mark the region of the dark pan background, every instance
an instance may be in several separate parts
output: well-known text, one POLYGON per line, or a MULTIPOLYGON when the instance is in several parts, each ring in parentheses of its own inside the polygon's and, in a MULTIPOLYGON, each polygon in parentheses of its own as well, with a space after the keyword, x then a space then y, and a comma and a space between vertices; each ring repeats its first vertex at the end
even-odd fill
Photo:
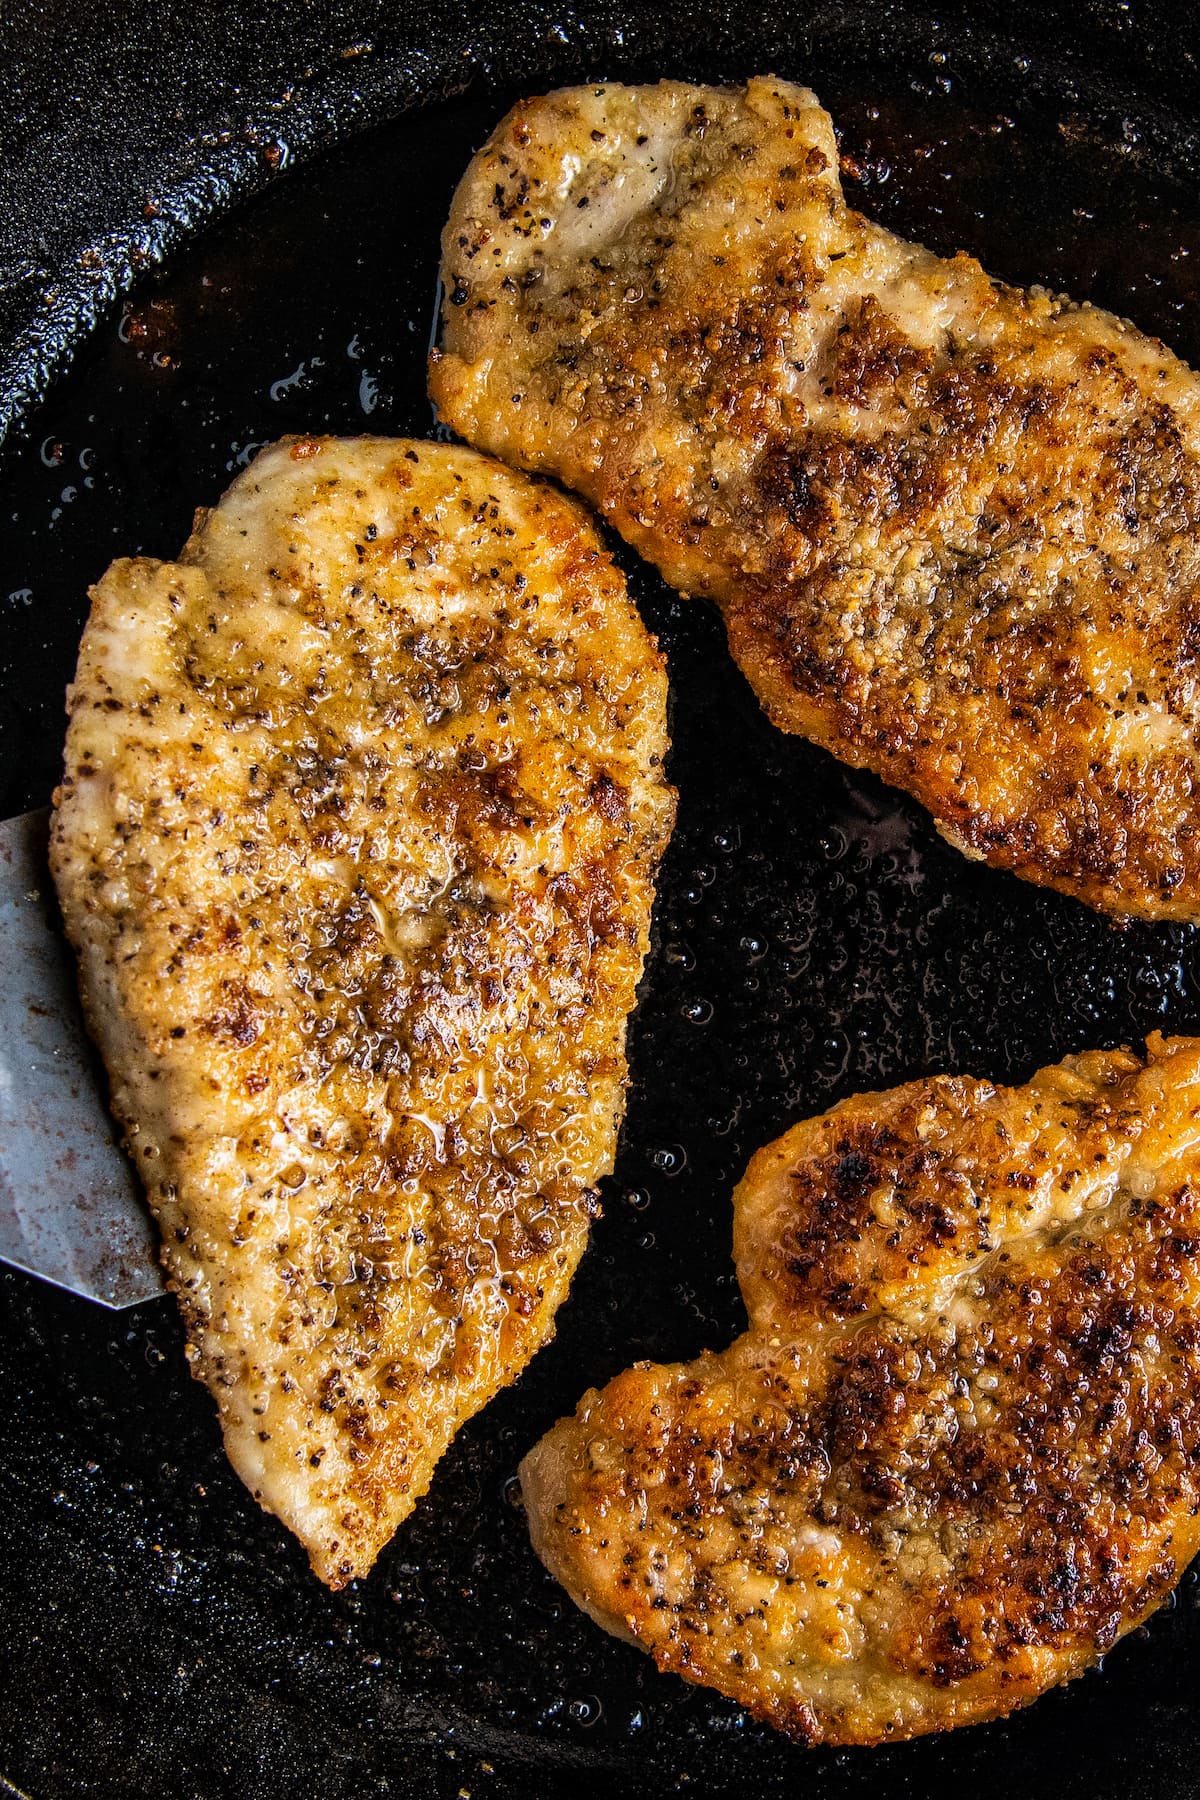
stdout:
MULTIPOLYGON (((335 1597, 317 1586, 295 1544, 251 1503, 224 1461, 208 1396, 187 1377, 169 1302, 115 1315, 0 1271, 0 1771, 35 1800, 78 1795, 263 1800, 589 1795, 918 1796, 1192 1797, 1200 1764, 1200 1587, 1188 1576, 1168 1609, 1087 1677, 1010 1722, 881 1752, 804 1752, 604 1636, 566 1600, 529 1551, 512 1476, 521 1453, 584 1390, 639 1357, 674 1358, 725 1343, 743 1319, 729 1264, 730 1190, 751 1151, 793 1120, 853 1091, 943 1069, 1017 1079, 1069 1050, 1198 1026, 1197 943, 1182 927, 1114 931, 1079 906, 958 860, 907 801, 768 727, 727 657, 714 615, 680 603, 624 551, 636 595, 671 656, 679 827, 663 871, 655 945, 631 1034, 633 1081, 617 1171, 554 1345, 461 1436, 370 1579, 335 1597)), ((63 702, 91 582, 114 553, 170 554, 256 446, 283 432, 432 429, 423 383, 440 221, 465 161, 513 96, 600 77, 736 79, 762 69, 809 80, 835 113, 863 207, 941 250, 974 249, 995 273, 1102 301, 1200 361, 1200 103, 1193 8, 1093 0, 1064 5, 841 6, 588 7, 349 4, 7 0, 0 30, 0 494, 0 815, 47 802, 58 769, 63 702)))

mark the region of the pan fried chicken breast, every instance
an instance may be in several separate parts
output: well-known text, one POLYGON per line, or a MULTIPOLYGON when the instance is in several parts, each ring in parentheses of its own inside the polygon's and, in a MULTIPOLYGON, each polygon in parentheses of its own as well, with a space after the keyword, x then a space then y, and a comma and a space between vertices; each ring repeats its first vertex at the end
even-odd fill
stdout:
POLYGON ((544 1344, 587 1237, 597 1182, 611 1167, 623 1103, 625 1023, 645 955, 654 871, 674 810, 663 776, 665 681, 662 660, 578 504, 467 450, 371 438, 291 441, 265 450, 196 528, 178 562, 117 561, 95 590, 74 686, 51 856, 68 932, 79 954, 86 1014, 110 1072, 112 1099, 163 1233, 163 1259, 185 1315, 193 1370, 213 1391, 230 1459, 252 1493, 302 1539, 317 1574, 334 1588, 363 1573, 423 1492, 452 1434, 544 1344))
POLYGON ((761 1718, 806 1741, 867 1745, 1001 1716, 1084 1669, 1162 1602, 1200 1545, 1200 1040, 1150 1038, 1144 1058, 1125 1050, 1074 1056, 1015 1090, 948 1076, 850 1100, 794 1128, 755 1156, 735 1196, 735 1257, 751 1327, 730 1349, 683 1365, 637 1365, 585 1399, 527 1457, 520 1472, 534 1544, 547 1565, 599 1624, 646 1647, 660 1667, 715 1687, 761 1718))
POLYGON ((1200 916, 1200 684, 1200 381, 1162 345, 1096 308, 998 284, 967 254, 944 259, 873 224, 843 204, 832 123, 809 90, 762 78, 737 91, 684 85, 581 87, 517 105, 468 168, 444 233, 445 318, 430 388, 443 418, 472 443, 576 488, 678 588, 719 602, 732 650, 772 719, 914 794, 957 848, 1114 915, 1193 920, 1200 916))

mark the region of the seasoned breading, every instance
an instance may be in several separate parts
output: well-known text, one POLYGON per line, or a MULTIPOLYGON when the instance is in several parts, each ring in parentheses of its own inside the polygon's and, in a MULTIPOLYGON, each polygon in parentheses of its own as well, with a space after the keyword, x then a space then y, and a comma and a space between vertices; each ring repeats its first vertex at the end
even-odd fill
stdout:
POLYGON ((755 1157, 735 1197, 735 1253, 751 1329, 728 1350, 676 1366, 637 1365, 582 1401, 527 1457, 520 1472, 535 1546, 548 1566, 600 1625, 641 1643, 661 1667, 714 1687, 800 1739, 853 1745, 896 1739, 1003 1715, 1085 1668, 1164 1600, 1200 1543, 1200 1040, 1153 1036, 1144 1059, 1125 1051, 1082 1054, 1012 1090, 948 1076, 850 1100, 790 1131, 755 1157))
POLYGON ((994 282, 969 255, 943 259, 874 225, 843 204, 832 123, 808 90, 761 78, 739 91, 679 85, 578 88, 517 105, 469 167, 444 232, 445 327, 430 386, 443 418, 471 442, 576 488, 676 586, 720 603, 733 652, 773 720, 909 791, 958 848, 1115 915, 1192 920, 1200 916, 1200 685, 1200 382, 1169 350, 1101 310, 994 282))
POLYGON ((178 562, 117 561, 95 590, 74 688, 51 855, 68 932, 79 954, 86 1013, 110 1072, 113 1102, 163 1233, 163 1259, 184 1312, 194 1372, 212 1388, 231 1461, 254 1495, 302 1539, 317 1574, 335 1588, 362 1574, 422 1494, 449 1439, 546 1341, 595 1214, 597 1181, 611 1168, 625 1085, 625 1026, 646 951, 654 869, 670 827, 663 662, 578 504, 467 450, 371 438, 294 440, 265 450, 197 527, 178 562))

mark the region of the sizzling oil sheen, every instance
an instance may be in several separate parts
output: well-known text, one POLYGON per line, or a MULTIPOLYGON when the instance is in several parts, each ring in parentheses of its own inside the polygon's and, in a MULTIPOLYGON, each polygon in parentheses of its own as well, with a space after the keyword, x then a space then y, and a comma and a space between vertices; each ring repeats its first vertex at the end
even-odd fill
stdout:
POLYGON ((727 1350, 683 1365, 638 1365, 585 1398, 526 1458, 521 1475, 535 1548, 598 1623, 645 1646, 661 1667, 714 1686, 769 1722, 809 1741, 869 1744, 1001 1716, 1086 1667, 1163 1600, 1200 1545, 1200 1041, 1153 1037, 1143 1060, 1127 1051, 1088 1053, 1042 1072, 1020 1090, 949 1076, 848 1100, 757 1153, 735 1195, 735 1255, 751 1328, 727 1350))
POLYGON ((362 1573, 423 1492, 454 1429, 517 1373, 545 1338, 586 1240, 598 1180, 611 1166, 623 1102, 625 1022, 645 955, 655 865, 669 829, 663 662, 578 505, 471 452, 403 440, 300 439, 265 450, 196 529, 178 562, 118 561, 96 588, 71 698, 65 774, 53 830, 53 864, 92 1029, 108 1063, 113 1099, 163 1233, 164 1260, 185 1315, 195 1370, 215 1395, 231 1460, 256 1497, 299 1534, 319 1575, 335 1587, 362 1573))
POLYGON ((467 170, 442 239, 446 321, 430 384, 442 416, 473 443, 578 488, 679 588, 720 602, 733 651, 773 720, 915 794, 956 847, 1116 915, 1194 920, 1200 913, 1200 684, 1200 385, 1170 351, 1103 311, 993 282, 970 256, 942 259, 865 220, 842 202, 832 122, 807 89, 757 79, 741 91, 684 86, 576 88, 517 106, 467 170))

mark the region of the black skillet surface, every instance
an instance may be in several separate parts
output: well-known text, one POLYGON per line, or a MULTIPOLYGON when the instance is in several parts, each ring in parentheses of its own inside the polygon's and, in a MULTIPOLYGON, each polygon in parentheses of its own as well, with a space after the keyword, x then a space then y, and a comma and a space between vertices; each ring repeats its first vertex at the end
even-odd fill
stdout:
MULTIPOLYGON (((726 1342, 742 1321, 729 1263, 729 1191, 750 1152, 786 1124, 851 1091, 945 1068, 1019 1079, 1070 1049, 1196 1026, 1200 968, 1193 932, 1171 927, 1115 932, 1076 905, 958 860, 906 801, 766 726, 704 607, 684 607, 627 555, 635 592, 670 653, 680 821, 662 877, 656 943, 632 1033, 633 1083, 617 1172, 554 1345, 456 1441, 426 1499, 364 1583, 333 1597, 311 1580, 297 1547, 251 1503, 224 1462, 208 1397, 185 1376, 178 1325, 167 1302, 114 1316, 3 1271, 0 1374, 5 1403, 0 1560, 0 1770, 36 1800, 72 1795, 293 1800, 576 1794, 929 1795, 1192 1796, 1200 1754, 1200 1586, 1185 1578, 1177 1601, 1087 1677, 1008 1723, 878 1752, 804 1752, 604 1636, 568 1603, 529 1551, 511 1480, 519 1456, 548 1423, 634 1357, 677 1357, 726 1342)), ((840 123, 853 194, 882 219, 947 251, 964 244, 1009 279, 1042 281, 1117 308, 1200 362, 1200 162, 1190 14, 1099 0, 1058 8, 944 8, 937 22, 903 8, 782 6, 759 15, 522 7, 462 20, 424 5, 398 21, 381 5, 317 9, 292 0, 247 14, 222 4, 88 7, 72 2, 51 23, 33 5, 7 7, 0 71, 0 345, 14 434, 0 474, 0 811, 44 803, 54 780, 86 585, 117 551, 169 555, 255 446, 285 431, 429 430, 422 376, 441 217, 466 159, 514 93, 593 76, 739 78, 761 68, 811 80, 840 123), (113 308, 133 253, 170 262, 113 308), (230 198, 269 189, 214 227, 230 198)))

